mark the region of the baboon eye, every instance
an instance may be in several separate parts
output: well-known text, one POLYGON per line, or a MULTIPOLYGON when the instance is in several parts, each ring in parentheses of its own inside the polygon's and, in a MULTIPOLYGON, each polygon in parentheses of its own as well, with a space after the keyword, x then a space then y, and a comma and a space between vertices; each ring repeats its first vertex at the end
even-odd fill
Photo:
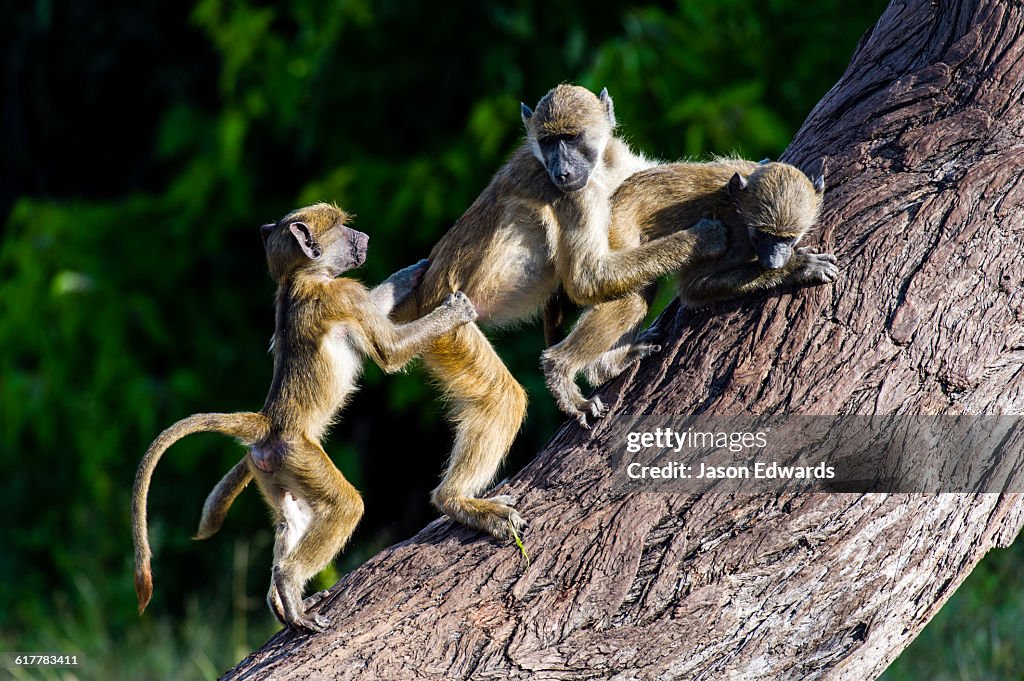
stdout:
POLYGON ((576 133, 574 134, 569 134, 551 135, 539 138, 538 142, 543 145, 555 145, 561 142, 572 143, 579 141, 583 133, 576 133))

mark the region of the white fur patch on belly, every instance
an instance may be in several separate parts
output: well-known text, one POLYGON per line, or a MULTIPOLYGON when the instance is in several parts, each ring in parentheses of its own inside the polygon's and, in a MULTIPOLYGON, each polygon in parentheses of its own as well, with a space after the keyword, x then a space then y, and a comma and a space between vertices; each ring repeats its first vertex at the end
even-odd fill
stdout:
POLYGON ((312 508, 305 502, 286 491, 281 500, 281 512, 284 519, 285 529, 283 540, 286 555, 290 554, 307 531, 313 517, 312 508))

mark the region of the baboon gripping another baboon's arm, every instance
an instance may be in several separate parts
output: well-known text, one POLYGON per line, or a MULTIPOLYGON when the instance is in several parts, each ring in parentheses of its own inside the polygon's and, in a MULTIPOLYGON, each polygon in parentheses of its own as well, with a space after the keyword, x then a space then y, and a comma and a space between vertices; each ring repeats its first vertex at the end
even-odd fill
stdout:
POLYGON ((280 621, 297 630, 318 631, 328 624, 323 616, 309 611, 311 603, 301 601, 304 584, 330 562, 351 536, 364 508, 359 494, 335 467, 319 443, 353 390, 366 355, 388 372, 399 369, 435 339, 476 318, 468 297, 454 292, 429 314, 403 325, 394 325, 383 310, 407 293, 422 266, 405 269, 373 292, 340 274, 363 263, 369 237, 346 226, 346 215, 333 205, 319 204, 296 211, 263 228, 268 264, 277 285, 273 381, 261 412, 193 415, 171 426, 151 445, 140 464, 133 490, 132 516, 136 566, 135 577, 140 613, 152 596, 151 558, 146 521, 146 504, 152 473, 166 448, 190 433, 213 431, 233 436, 251 449, 246 457, 219 483, 205 505, 198 537, 215 533, 229 505, 252 476, 275 517, 274 561, 267 604, 280 621))
MULTIPOLYGON (((780 286, 823 283, 833 280, 837 274, 834 256, 797 248, 798 241, 816 224, 824 185, 821 176, 812 180, 797 168, 783 163, 753 162, 737 159, 723 159, 711 162, 667 164, 639 172, 624 181, 612 197, 609 238, 612 248, 634 250, 637 244, 696 228, 704 228, 711 219, 725 224, 728 245, 723 257, 690 264, 678 271, 679 296, 685 305, 696 306, 725 298, 780 286)), ((587 419, 600 417, 606 409, 598 398, 585 399, 574 379, 583 371, 593 386, 609 380, 633 363, 660 349, 651 333, 638 341, 638 334, 650 303, 638 289, 615 300, 605 301, 585 310, 567 338, 545 351, 542 360, 546 381, 560 409, 588 427, 587 419)))
MULTIPOLYGON (((612 252, 608 247, 609 198, 625 177, 653 165, 614 136, 615 121, 611 98, 604 92, 599 96, 577 86, 561 85, 546 93, 533 112, 523 104, 522 111, 527 138, 467 211, 434 247, 422 285, 395 314, 407 320, 432 309, 451 291, 464 291, 476 305, 480 322, 503 325, 535 316, 561 286, 575 302, 586 304, 637 289, 665 273, 695 260, 720 254, 724 249, 724 232, 720 226, 671 234, 643 245, 635 252, 612 252)), ((431 496, 435 506, 454 520, 505 539, 524 522, 507 497, 477 498, 491 483, 520 426, 526 409, 526 396, 476 324, 466 324, 434 341, 422 357, 449 400, 456 438, 443 479, 431 496)))

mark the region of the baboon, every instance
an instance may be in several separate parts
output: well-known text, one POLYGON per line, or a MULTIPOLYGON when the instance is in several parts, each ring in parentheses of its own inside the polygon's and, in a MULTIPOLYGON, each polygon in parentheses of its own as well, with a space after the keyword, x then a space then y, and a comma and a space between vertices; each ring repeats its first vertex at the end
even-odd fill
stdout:
POLYGON ((321 446, 323 437, 354 389, 366 355, 388 372, 395 372, 436 339, 477 316, 466 295, 453 291, 434 311, 408 324, 394 325, 386 315, 397 299, 406 296, 423 270, 423 263, 404 269, 373 291, 341 274, 364 263, 369 237, 346 226, 349 217, 335 206, 321 203, 291 212, 276 223, 262 226, 269 271, 277 283, 273 346, 274 370, 270 389, 261 412, 193 415, 175 423, 154 441, 140 463, 133 490, 132 506, 136 590, 141 614, 152 596, 151 551, 148 543, 146 502, 152 474, 162 454, 176 441, 195 432, 218 432, 236 438, 251 451, 218 485, 205 506, 198 537, 206 537, 217 530, 230 503, 253 476, 272 511, 275 524, 274 558, 267 604, 280 621, 293 629, 315 632, 330 624, 324 616, 309 610, 323 594, 301 601, 305 583, 326 566, 346 544, 363 512, 361 496, 333 464, 321 446))
MULTIPOLYGON (((616 122, 611 98, 605 90, 598 96, 581 87, 561 84, 547 93, 533 110, 522 104, 521 111, 527 137, 466 212, 433 248, 422 284, 396 312, 398 319, 414 318, 436 307, 452 291, 464 291, 475 304, 480 321, 499 326, 535 317, 560 287, 577 303, 589 304, 623 295, 695 260, 720 255, 725 249, 725 230, 715 222, 652 240, 628 251, 608 249, 610 196, 626 177, 653 165, 614 135, 616 122)), ((525 524, 508 497, 476 498, 491 483, 522 422, 528 400, 522 387, 515 381, 476 324, 467 324, 437 339, 423 355, 426 366, 449 399, 456 440, 442 481, 430 496, 435 507, 459 522, 505 539, 525 524)))
MULTIPOLYGON (((611 224, 608 237, 611 248, 633 250, 638 244, 695 228, 703 229, 711 221, 725 223, 728 245, 725 256, 691 264, 678 270, 679 299, 688 306, 697 306, 741 294, 788 285, 808 285, 833 281, 838 274, 834 256, 795 246, 817 221, 824 189, 823 177, 812 179, 789 164, 723 159, 711 162, 665 164, 636 173, 622 183, 611 199, 611 224)), ((619 374, 628 366, 661 349, 653 332, 637 338, 651 301, 638 289, 614 300, 607 300, 585 310, 567 338, 545 351, 541 359, 546 381, 560 409, 588 428, 588 419, 601 417, 606 411, 599 397, 585 399, 574 379, 582 370, 595 387, 619 374)))

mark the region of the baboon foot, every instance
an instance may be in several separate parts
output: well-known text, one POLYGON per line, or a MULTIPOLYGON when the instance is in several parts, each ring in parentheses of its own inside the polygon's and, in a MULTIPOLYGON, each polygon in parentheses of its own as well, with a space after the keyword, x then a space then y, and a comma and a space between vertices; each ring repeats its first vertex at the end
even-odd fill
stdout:
POLYGON ((461 524, 478 529, 504 542, 513 538, 513 530, 519 534, 528 524, 513 506, 511 497, 504 495, 481 499, 463 497, 444 502, 435 494, 434 504, 439 510, 461 524))
POLYGON ((578 423, 585 429, 589 429, 596 420, 603 417, 607 413, 608 408, 599 397, 595 396, 584 400, 577 405, 575 417, 578 423))

